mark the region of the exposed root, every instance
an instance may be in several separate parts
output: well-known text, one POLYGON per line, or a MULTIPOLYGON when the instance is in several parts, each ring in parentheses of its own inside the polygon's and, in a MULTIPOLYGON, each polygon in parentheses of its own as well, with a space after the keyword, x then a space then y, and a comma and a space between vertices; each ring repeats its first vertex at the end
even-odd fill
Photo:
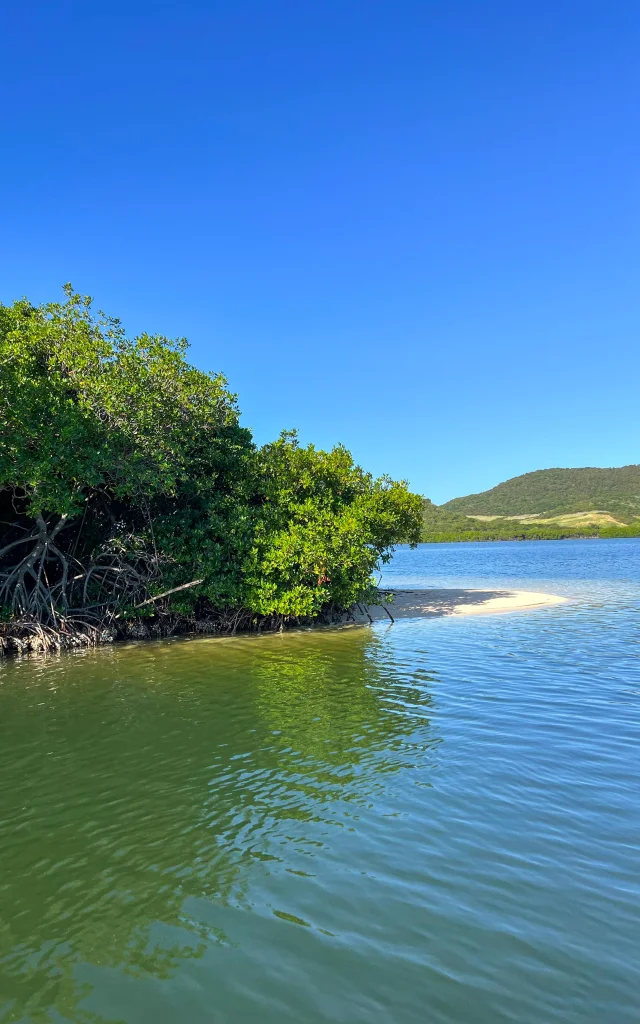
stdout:
POLYGON ((141 539, 132 534, 107 540, 83 563, 76 555, 77 542, 64 544, 57 540, 62 531, 78 527, 78 521, 64 515, 47 519, 37 512, 26 530, 19 520, 11 524, 5 534, 12 538, 0 550, 0 607, 5 615, 20 622, 30 622, 66 635, 69 621, 80 613, 85 620, 88 612, 106 616, 111 608, 140 605, 147 599, 150 587, 160 579, 162 572, 161 560, 156 551, 149 551, 141 539))
POLYGON ((86 623, 77 623, 67 620, 54 627, 27 620, 20 620, 0 625, 0 655, 35 653, 50 653, 78 647, 91 647, 103 643, 111 642, 116 639, 115 634, 107 629, 96 627, 86 623))
POLYGON ((203 617, 187 616, 160 609, 153 617, 122 620, 107 617, 91 622, 78 616, 60 619, 55 627, 24 618, 0 624, 0 655, 39 653, 55 653, 76 648, 88 648, 120 641, 155 639, 184 635, 204 635, 233 636, 239 633, 263 633, 283 632, 289 629, 322 625, 337 625, 354 620, 352 612, 331 607, 326 608, 316 617, 301 617, 278 615, 259 616, 247 609, 226 609, 219 611, 211 611, 203 617))

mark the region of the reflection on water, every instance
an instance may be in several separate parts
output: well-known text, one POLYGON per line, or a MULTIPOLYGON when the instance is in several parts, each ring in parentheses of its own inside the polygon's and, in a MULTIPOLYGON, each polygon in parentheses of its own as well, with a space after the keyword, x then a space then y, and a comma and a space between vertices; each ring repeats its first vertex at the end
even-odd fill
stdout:
MULTIPOLYGON (((179 962, 229 940, 211 908, 230 906, 251 910, 250 878, 256 868, 272 872, 275 865, 302 879, 313 873, 313 861, 337 829, 349 829, 358 811, 384 790, 384 775, 414 762, 435 739, 429 735, 427 677, 418 685, 394 675, 393 665, 375 659, 381 640, 364 629, 233 641, 206 640, 118 648, 5 668, 2 710, 0 815, 4 836, 0 864, 2 995, 7 1020, 53 1021, 52 1008, 69 1020, 108 1019, 79 1008, 89 989, 78 981, 77 965, 115 968, 136 976, 168 977, 179 962), (206 922, 187 909, 190 899, 209 904, 206 922)), ((309 923, 276 907, 274 914, 286 920, 309 923)))
MULTIPOLYGON (((635 1024, 640 1017, 638 842, 640 831, 640 633, 640 542, 580 546, 559 544, 474 546, 474 581, 534 580, 573 597, 573 603, 532 613, 467 619, 405 620, 391 625, 245 639, 153 643, 0 664, 0 1020, 17 1024, 163 1024, 343 1022, 347 1024, 635 1024)), ((427 586, 459 573, 461 549, 425 547, 400 554, 390 570, 427 586)))

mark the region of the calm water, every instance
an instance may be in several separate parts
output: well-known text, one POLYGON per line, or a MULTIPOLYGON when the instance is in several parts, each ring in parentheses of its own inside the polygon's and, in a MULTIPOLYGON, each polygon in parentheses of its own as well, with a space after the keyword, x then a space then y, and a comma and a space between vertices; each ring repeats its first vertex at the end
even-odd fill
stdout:
POLYGON ((0 665, 0 1021, 165 1024, 212 1022, 391 1024, 638 1024, 640 1010, 640 540, 433 546, 398 551, 385 582, 404 586, 516 586, 570 595, 571 604, 511 615, 403 621, 366 628, 247 639, 178 641, 124 647, 0 665))

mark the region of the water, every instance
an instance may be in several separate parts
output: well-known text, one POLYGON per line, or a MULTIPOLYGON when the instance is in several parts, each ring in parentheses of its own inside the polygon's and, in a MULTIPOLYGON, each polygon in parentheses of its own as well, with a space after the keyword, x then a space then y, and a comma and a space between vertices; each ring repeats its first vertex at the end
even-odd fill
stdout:
POLYGON ((213 1022, 388 1024, 636 1024, 640 1016, 640 616, 640 540, 426 546, 397 552, 385 582, 405 586, 516 586, 568 595, 565 605, 506 615, 402 621, 366 628, 243 639, 162 642, 11 662, 0 666, 0 1020, 32 1024, 161 1024, 213 1022))

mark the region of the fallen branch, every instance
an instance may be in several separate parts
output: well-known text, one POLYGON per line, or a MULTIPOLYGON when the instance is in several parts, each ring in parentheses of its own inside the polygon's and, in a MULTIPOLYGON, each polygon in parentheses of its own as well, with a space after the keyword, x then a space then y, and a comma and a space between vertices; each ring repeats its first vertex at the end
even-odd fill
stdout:
MULTIPOLYGON (((170 595, 203 583, 203 579, 199 579, 171 589, 160 594, 149 598, 133 606, 136 609, 154 602, 170 595)), ((122 613, 115 616, 116 619, 120 618, 122 613)))

